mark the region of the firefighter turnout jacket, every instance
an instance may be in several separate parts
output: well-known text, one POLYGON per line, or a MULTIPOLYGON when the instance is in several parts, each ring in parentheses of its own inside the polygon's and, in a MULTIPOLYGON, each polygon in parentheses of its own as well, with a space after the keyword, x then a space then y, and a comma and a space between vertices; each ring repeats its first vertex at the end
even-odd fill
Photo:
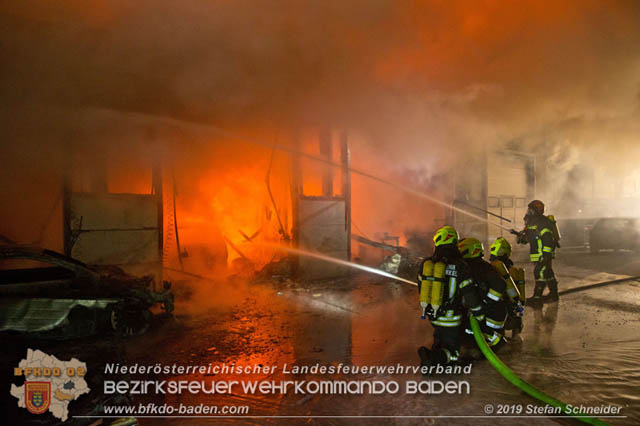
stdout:
POLYGON ((506 283, 492 265, 480 257, 467 260, 474 280, 478 289, 483 302, 484 311, 486 316, 485 321, 486 326, 484 329, 486 339, 490 346, 494 346, 500 342, 502 335, 507 314, 507 309, 505 300, 506 294, 506 283))
POLYGON ((547 257, 552 258, 555 254, 556 242, 554 236, 554 231, 555 225, 547 216, 541 215, 537 215, 531 219, 530 223, 525 228, 521 236, 519 236, 519 243, 528 243, 530 247, 530 262, 537 262, 547 257))

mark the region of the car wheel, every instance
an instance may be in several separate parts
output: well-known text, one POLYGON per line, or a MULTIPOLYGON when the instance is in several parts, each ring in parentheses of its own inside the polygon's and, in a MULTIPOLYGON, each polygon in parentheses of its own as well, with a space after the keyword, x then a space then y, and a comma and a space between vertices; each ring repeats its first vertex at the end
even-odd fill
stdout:
POLYGON ((136 336, 145 333, 149 327, 153 316, 147 309, 141 309, 138 307, 128 307, 123 304, 118 304, 112 309, 110 319, 112 328, 119 336, 136 336))

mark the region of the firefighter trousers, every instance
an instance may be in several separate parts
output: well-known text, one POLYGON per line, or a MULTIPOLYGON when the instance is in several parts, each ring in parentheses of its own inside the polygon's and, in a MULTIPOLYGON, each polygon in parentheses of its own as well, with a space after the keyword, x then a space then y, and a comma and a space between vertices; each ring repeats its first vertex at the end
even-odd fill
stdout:
POLYGON ((453 327, 445 327, 434 325, 434 342, 429 355, 430 359, 431 365, 439 364, 444 366, 446 365, 457 364, 459 356, 461 343, 461 325, 453 327))
POLYGON ((551 294, 557 295, 557 281, 552 266, 552 259, 542 259, 535 263, 534 270, 535 284, 534 293, 534 297, 541 297, 544 290, 548 285, 551 294))

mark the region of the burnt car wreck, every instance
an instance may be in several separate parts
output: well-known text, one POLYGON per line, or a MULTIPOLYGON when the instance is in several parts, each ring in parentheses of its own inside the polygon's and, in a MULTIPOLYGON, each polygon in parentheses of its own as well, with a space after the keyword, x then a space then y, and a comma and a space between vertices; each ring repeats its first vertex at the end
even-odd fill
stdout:
POLYGON ((163 281, 161 291, 154 291, 154 276, 134 277, 116 266, 89 266, 73 258, 45 249, 15 245, 0 246, 0 261, 37 263, 37 267, 4 269, 0 271, 0 333, 19 333, 38 338, 70 339, 108 332, 121 336, 133 336, 142 334, 148 329, 154 318, 151 308, 159 304, 159 315, 170 316, 174 309, 174 298, 169 281, 163 281))

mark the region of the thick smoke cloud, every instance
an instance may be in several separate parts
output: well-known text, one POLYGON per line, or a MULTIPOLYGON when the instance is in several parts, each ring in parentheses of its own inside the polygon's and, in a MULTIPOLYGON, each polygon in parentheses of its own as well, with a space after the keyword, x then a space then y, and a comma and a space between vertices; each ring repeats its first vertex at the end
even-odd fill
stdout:
POLYGON ((88 6, 84 1, 70 0, 52 3, 39 1, 15 2, 2 6, 4 66, 2 73, 2 91, 5 105, 38 103, 75 108, 109 108, 210 122, 301 119, 337 121, 398 135, 414 127, 432 128, 438 143, 449 137, 462 138, 489 124, 498 124, 497 133, 511 128, 514 135, 574 116, 625 113, 638 109, 640 84, 638 55, 640 6, 634 1, 562 1, 551 4, 535 1, 513 3, 493 1, 467 2, 415 1, 400 2, 372 1, 328 2, 270 1, 173 2, 169 1, 100 1, 88 6))
MULTIPOLYGON (((179 139, 190 133, 180 123, 208 123, 235 130, 329 124, 354 129, 366 135, 371 149, 382 158, 395 160, 396 168, 447 170, 463 155, 488 146, 555 150, 559 183, 577 164, 590 161, 618 167, 621 158, 636 156, 640 102, 640 4, 636 1, 474 1, 286 1, 97 1, 65 0, 6 2, 0 6, 1 49, 4 59, 0 74, 2 154, 14 164, 40 170, 48 166, 59 170, 67 159, 66 151, 77 144, 98 146, 179 139)), ((6 185, 16 173, 6 172, 1 185, 6 185)), ((616 171, 632 168, 630 163, 616 171)))

